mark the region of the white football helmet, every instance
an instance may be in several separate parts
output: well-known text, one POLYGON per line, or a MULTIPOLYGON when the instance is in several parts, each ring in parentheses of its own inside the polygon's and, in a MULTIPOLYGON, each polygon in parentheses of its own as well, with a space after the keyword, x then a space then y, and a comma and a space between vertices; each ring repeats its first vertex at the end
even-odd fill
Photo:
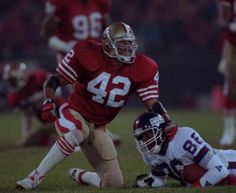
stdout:
POLYGON ((163 132, 163 128, 164 129, 166 125, 165 121, 161 115, 151 112, 146 112, 144 113, 143 113, 135 120, 133 129, 135 140, 136 138, 137 149, 142 153, 148 153, 146 152, 155 153, 159 153, 161 149, 161 147, 165 140, 165 136, 163 132))
POLYGON ((111 25, 107 27, 103 33, 102 43, 103 47, 104 53, 108 55, 109 57, 114 58, 123 63, 133 63, 135 59, 136 53, 136 51, 138 47, 134 33, 130 26, 122 22, 118 22, 111 25))
POLYGON ((27 65, 24 63, 17 63, 15 64, 5 64, 4 68, 3 69, 3 80, 5 80, 9 82, 10 86, 15 87, 13 88, 19 89, 25 86, 27 78, 27 65))

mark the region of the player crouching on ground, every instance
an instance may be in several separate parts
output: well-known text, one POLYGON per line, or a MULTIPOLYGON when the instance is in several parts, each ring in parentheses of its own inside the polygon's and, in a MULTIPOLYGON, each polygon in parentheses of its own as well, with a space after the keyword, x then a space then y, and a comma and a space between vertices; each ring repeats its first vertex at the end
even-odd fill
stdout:
MULTIPOLYGON (((17 61, 11 61, 13 62, 4 65, 2 77, 4 81, 6 81, 8 87, 7 98, 7 102, 14 112, 17 112, 22 115, 21 126, 21 139, 16 144, 20 146, 49 146, 57 140, 58 136, 54 129, 54 125, 46 122, 42 119, 41 114, 41 107, 44 100, 43 93, 42 89, 45 81, 49 78, 50 72, 44 69, 40 68, 36 68, 32 65, 28 65, 23 62, 17 61), (34 119, 38 121, 41 126, 37 127, 35 125, 34 119)), ((64 99, 61 95, 60 89, 58 89, 55 96, 55 102, 58 107, 64 103, 64 99)))
POLYGON ((79 41, 75 46, 65 57, 56 69, 57 73, 52 76, 45 82, 43 91, 45 100, 42 107, 42 115, 43 119, 49 122, 55 122, 56 128, 61 131, 61 135, 54 144, 44 158, 34 170, 25 178, 16 182, 16 188, 21 189, 34 189, 41 183, 46 175, 57 165, 73 153, 75 148, 79 146, 90 164, 96 172, 89 173, 94 176, 88 178, 89 172, 81 172, 81 170, 76 168, 69 171, 70 176, 76 181, 79 181, 99 187, 106 187, 119 188, 124 186, 124 179, 117 157, 117 152, 107 132, 107 126, 116 116, 125 105, 132 94, 136 94, 143 103, 145 107, 151 111, 161 114, 168 122, 169 116, 159 100, 159 75, 158 64, 150 58, 140 53, 136 53, 138 46, 136 37, 131 27, 123 22, 119 22, 110 25, 104 32, 102 42, 89 40, 79 41), (57 107, 54 102, 54 97, 56 89, 69 84, 73 85, 73 91, 68 98, 66 103, 60 106, 58 115, 57 107))
POLYGON ((134 183, 133 187, 164 187, 168 176, 177 179, 183 185, 195 187, 201 187, 212 186, 218 183, 230 185, 236 185, 236 150, 221 150, 212 148, 209 144, 204 141, 197 131, 189 127, 178 127, 173 124, 167 124, 161 116, 155 113, 148 112, 140 115, 134 122, 134 134, 137 144, 137 148, 143 156, 143 159, 146 164, 150 166, 151 170, 150 174, 139 175, 134 183))

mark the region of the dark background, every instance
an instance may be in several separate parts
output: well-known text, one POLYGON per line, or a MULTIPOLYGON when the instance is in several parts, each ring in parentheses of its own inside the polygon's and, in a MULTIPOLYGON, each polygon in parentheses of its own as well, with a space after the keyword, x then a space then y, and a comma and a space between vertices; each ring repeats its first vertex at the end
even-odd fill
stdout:
MULTIPOLYGON (((134 30, 139 39, 139 50, 156 60, 159 65, 160 73, 160 83, 161 99, 166 106, 177 107, 198 107, 200 106, 209 107, 212 101, 211 94, 212 90, 215 85, 222 85, 222 75, 217 72, 217 67, 221 53, 222 39, 217 22, 217 7, 214 0, 127 0, 113 0, 113 5, 111 15, 113 21, 123 21, 129 24, 134 30)), ((44 0, 0 0, 0 65, 2 67, 7 62, 14 60, 19 60, 27 62, 28 64, 42 66, 54 72, 56 65, 54 52, 48 48, 47 42, 40 37, 39 30, 44 14, 44 0)), ((2 93, 1 106, 5 105, 4 100, 7 87, 1 82, 0 89, 2 93)), ((136 105, 136 98, 130 99, 130 105, 136 105)))

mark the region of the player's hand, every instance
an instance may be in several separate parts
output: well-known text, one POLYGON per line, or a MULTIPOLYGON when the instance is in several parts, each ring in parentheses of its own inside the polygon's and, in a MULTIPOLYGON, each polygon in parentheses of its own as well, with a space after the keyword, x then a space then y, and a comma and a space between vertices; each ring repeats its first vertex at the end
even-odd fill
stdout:
POLYGON ((154 180, 152 177, 147 174, 140 174, 142 175, 138 175, 135 180, 135 181, 132 186, 133 188, 146 187, 152 187, 152 184, 154 180))
POLYGON ((42 119, 45 121, 50 122, 54 122, 59 116, 58 109, 57 111, 56 105, 53 99, 46 99, 43 104, 42 107, 42 119))

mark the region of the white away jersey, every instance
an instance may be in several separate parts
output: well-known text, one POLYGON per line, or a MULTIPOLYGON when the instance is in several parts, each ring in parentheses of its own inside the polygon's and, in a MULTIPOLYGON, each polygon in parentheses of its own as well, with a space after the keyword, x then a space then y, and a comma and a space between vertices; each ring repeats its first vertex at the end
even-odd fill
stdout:
POLYGON ((157 187, 164 186, 168 176, 172 177, 180 181, 185 184, 182 178, 181 174, 184 166, 194 163, 198 164, 202 167, 206 169, 208 164, 215 154, 223 164, 228 170, 230 174, 236 176, 236 150, 224 150, 216 149, 212 148, 209 144, 204 141, 197 131, 189 127, 179 127, 173 139, 170 141, 165 155, 155 154, 149 153, 143 154, 143 158, 145 163, 150 166, 152 170, 150 175, 154 178, 154 184, 152 184, 152 187, 157 187))
POLYGON ((210 145, 206 143, 198 133, 198 132, 189 127, 179 127, 173 139, 170 141, 165 155, 155 154, 148 153, 143 155, 144 162, 148 165, 153 169, 154 175, 159 176, 167 175, 175 178, 181 181, 181 172, 184 166, 194 163, 198 163, 200 165, 204 168, 206 168, 206 165, 212 156, 206 156, 207 154, 212 155, 214 154, 214 151, 210 145))

